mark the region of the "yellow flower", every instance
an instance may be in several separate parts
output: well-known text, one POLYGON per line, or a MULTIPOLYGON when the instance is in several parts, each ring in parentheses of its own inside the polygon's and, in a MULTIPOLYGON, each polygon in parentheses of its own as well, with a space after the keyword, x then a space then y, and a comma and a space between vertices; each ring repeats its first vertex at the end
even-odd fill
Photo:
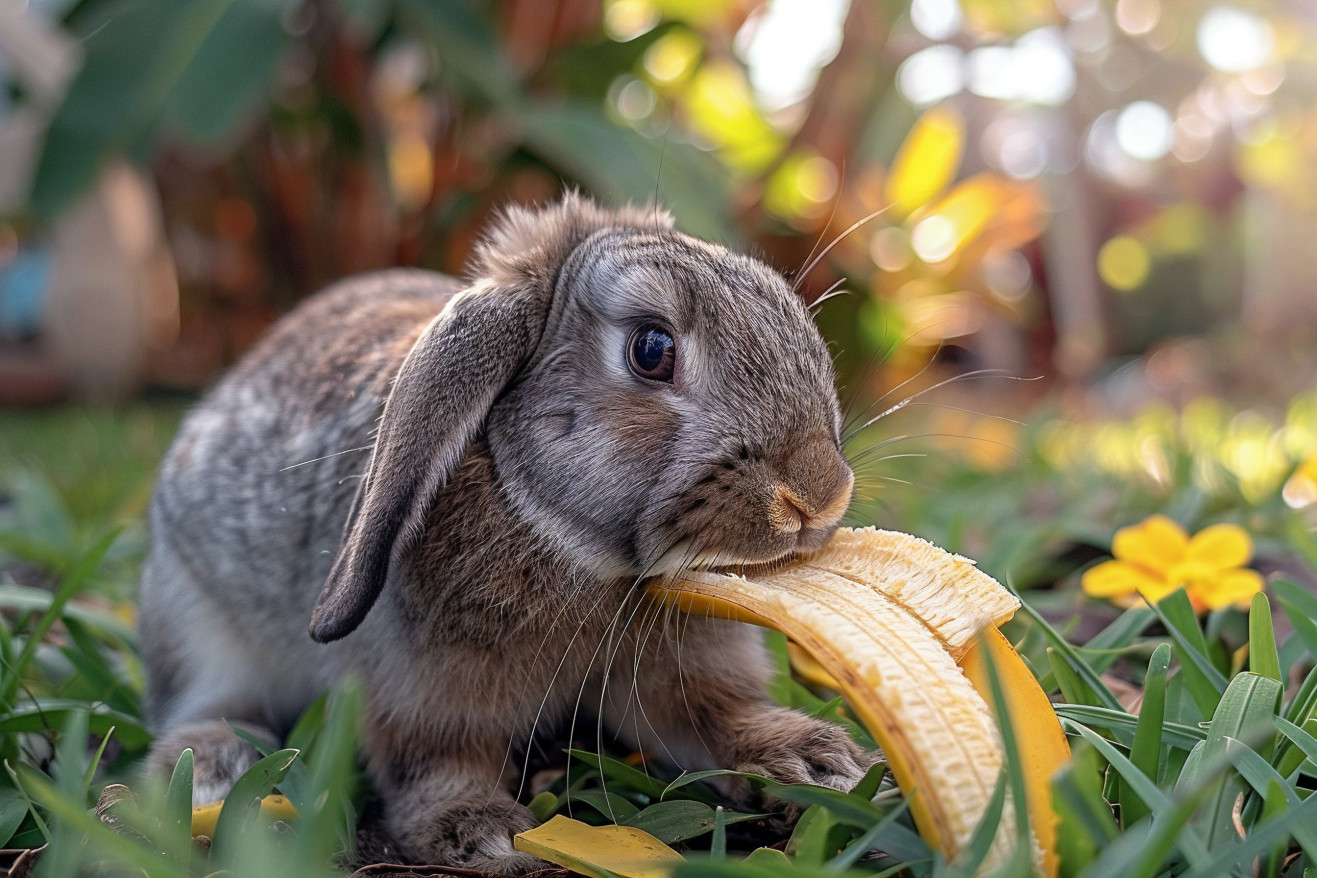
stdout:
POLYGON ((1282 491, 1283 500, 1292 508, 1299 509, 1305 508, 1317 502, 1317 457, 1310 457, 1299 466, 1285 484, 1282 491))
POLYGON ((1110 599, 1125 606, 1137 603, 1137 594, 1155 603, 1181 586, 1185 588, 1196 610, 1217 609, 1233 605, 1245 607, 1252 596, 1262 590, 1263 580, 1260 574, 1244 567, 1252 557, 1253 549, 1250 537, 1242 528, 1232 524, 1212 525, 1190 538, 1178 523, 1162 515, 1153 515, 1142 522, 1119 530, 1114 537, 1112 551, 1116 559, 1091 567, 1082 577, 1082 589, 1091 596, 1110 599))

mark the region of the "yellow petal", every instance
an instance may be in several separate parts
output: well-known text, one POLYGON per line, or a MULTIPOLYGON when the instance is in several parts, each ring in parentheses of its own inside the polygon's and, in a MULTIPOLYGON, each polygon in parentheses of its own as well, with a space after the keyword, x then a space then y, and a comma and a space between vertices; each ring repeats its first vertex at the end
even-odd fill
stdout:
POLYGON ((1151 594, 1160 589, 1169 590, 1164 579, 1154 576, 1139 566, 1118 560, 1114 560, 1101 563, 1083 573, 1081 585, 1084 592, 1092 597, 1109 598, 1132 595, 1138 593, 1151 594))
POLYGON ((1218 524, 1202 530, 1190 540, 1186 553, 1186 559, 1217 570, 1224 570, 1240 567, 1248 563, 1252 555, 1252 543, 1249 534, 1235 524, 1218 524))
POLYGON ((1164 515, 1153 515, 1138 524, 1118 530, 1113 540, 1113 554, 1121 560, 1136 563, 1164 577, 1172 565, 1182 560, 1189 544, 1188 536, 1179 524, 1164 515))
POLYGON ((684 858, 655 837, 635 827, 619 826, 592 826, 558 814, 539 827, 516 835, 513 840, 516 849, 593 878, 608 878, 609 873, 627 878, 666 878, 676 866, 684 862, 684 858))
POLYGON ((1258 572, 1247 569, 1235 569, 1223 571, 1211 578, 1194 584, 1190 588, 1190 593, 1196 602, 1209 609, 1219 609, 1230 606, 1246 607, 1253 595, 1263 590, 1263 578, 1258 572))

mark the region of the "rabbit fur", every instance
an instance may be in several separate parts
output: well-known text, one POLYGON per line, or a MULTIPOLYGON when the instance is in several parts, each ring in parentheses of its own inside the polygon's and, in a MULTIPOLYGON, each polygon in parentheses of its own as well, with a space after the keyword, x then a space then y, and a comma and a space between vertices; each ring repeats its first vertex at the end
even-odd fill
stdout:
POLYGON ((258 755, 230 726, 276 742, 308 703, 350 673, 365 680, 362 754, 383 803, 385 826, 407 859, 510 873, 543 865, 512 847, 511 836, 537 822, 518 800, 522 759, 533 737, 587 716, 610 735, 687 770, 724 767, 849 789, 873 760, 836 726, 775 706, 765 692, 770 673, 759 629, 656 607, 637 588, 642 578, 702 566, 768 562, 823 545, 848 507, 853 481, 839 442, 840 418, 829 354, 803 303, 781 276, 757 261, 677 232, 665 212, 605 209, 570 193, 550 206, 508 208, 476 251, 467 282, 416 270, 392 270, 339 282, 283 319, 186 419, 162 465, 150 513, 151 543, 141 591, 141 640, 155 741, 147 769, 167 775, 183 747, 195 749, 196 802, 219 799, 258 755), (670 383, 642 378, 629 369, 627 352, 638 327, 662 327, 675 340, 676 372, 670 383))

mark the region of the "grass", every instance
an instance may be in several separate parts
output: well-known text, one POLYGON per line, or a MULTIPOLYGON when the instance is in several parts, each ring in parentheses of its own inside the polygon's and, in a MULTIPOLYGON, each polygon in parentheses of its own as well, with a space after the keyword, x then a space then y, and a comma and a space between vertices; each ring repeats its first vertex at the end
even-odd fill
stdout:
MULTIPOLYGON (((978 559, 987 571, 1021 589, 1029 606, 1005 629, 1057 704, 1075 754, 1053 783, 1061 840, 1061 874, 1086 878, 1177 875, 1309 878, 1317 868, 1317 606, 1311 512, 1284 503, 1285 487, 1317 445, 1294 441, 1312 402, 1300 399, 1270 426, 1282 450, 1252 472, 1237 449, 1262 434, 1232 435, 1240 420, 1222 412, 1212 431, 1178 416, 1089 425, 1086 433, 1046 416, 1008 441, 1023 454, 986 457, 928 439, 893 447, 890 453, 922 453, 860 466, 861 487, 883 486, 856 509, 857 520, 908 530, 978 559), (1193 530, 1217 521, 1237 522, 1253 535, 1270 585, 1248 610, 1221 610, 1199 618, 1181 591, 1152 608, 1118 610, 1083 599, 1076 588, 1081 570, 1107 553, 1114 530, 1155 512, 1167 513, 1193 530)), ((150 876, 206 875, 222 868, 241 875, 318 876, 346 873, 345 854, 371 811, 370 795, 355 769, 355 728, 360 692, 342 688, 310 708, 282 750, 268 754, 223 807, 209 849, 190 841, 190 774, 182 764, 172 783, 151 789, 136 770, 151 740, 142 718, 142 680, 131 603, 144 542, 142 521, 154 467, 181 415, 179 406, 139 406, 128 409, 7 414, 0 424, 0 756, 0 848, 39 848, 39 874, 56 876, 97 873, 109 863, 150 876), (289 825, 263 816, 255 801, 274 789, 291 800, 303 816, 289 825)), ((680 875, 710 878, 803 878, 844 875, 971 875, 973 862, 943 863, 918 837, 904 802, 879 770, 850 795, 814 788, 773 788, 804 809, 794 827, 735 810, 703 779, 630 764, 630 755, 581 749, 543 770, 530 806, 541 819, 562 812, 593 823, 623 822, 642 827, 688 854, 680 875)), ((845 721, 845 705, 791 675, 781 638, 773 638, 779 668, 772 694, 785 704, 845 721)), ((950 433, 946 425, 925 422, 907 432, 950 433)), ((1002 791, 1020 782, 1013 767, 1002 779, 1002 791)))

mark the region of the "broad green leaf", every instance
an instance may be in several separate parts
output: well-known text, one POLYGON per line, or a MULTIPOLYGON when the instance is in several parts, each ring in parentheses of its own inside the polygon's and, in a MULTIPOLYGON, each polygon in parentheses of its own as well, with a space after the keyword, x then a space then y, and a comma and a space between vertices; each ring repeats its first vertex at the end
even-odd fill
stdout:
POLYGON ((656 801, 661 800, 667 787, 663 781, 614 758, 572 748, 570 755, 599 770, 608 778, 623 784, 627 787, 643 794, 656 801))
MULTIPOLYGON (((717 819, 713 808, 704 803, 686 800, 675 800, 655 803, 641 810, 636 814, 619 822, 642 829, 669 844, 700 836, 713 830, 717 819)), ((725 824, 764 818, 764 814, 728 814, 724 812, 725 824)))
POLYGON ((550 791, 546 790, 533 797, 527 806, 539 822, 543 822, 549 819, 558 809, 560 802, 559 797, 550 791))
POLYGON ((737 777, 749 780, 760 784, 771 783, 770 779, 760 775, 744 772, 720 769, 704 770, 684 773, 669 783, 665 788, 661 798, 665 798, 672 792, 693 783, 719 777, 737 777))
MULTIPOLYGON (((152 153, 153 139, 164 129, 171 100, 181 82, 192 81, 194 94, 215 94, 206 70, 188 71, 199 59, 224 60, 223 69, 232 70, 225 53, 242 53, 255 34, 245 27, 222 29, 220 24, 232 15, 241 21, 251 16, 244 11, 231 11, 234 5, 255 6, 259 0, 188 0, 138 0, 106 4, 101 19, 83 40, 86 58, 49 128, 35 174, 30 205, 39 216, 49 218, 63 210, 90 187, 110 160, 117 156, 141 159, 152 153), (206 47, 217 34, 229 37, 223 45, 206 47)), ((214 109, 221 121, 234 117, 234 108, 245 109, 254 93, 245 77, 214 109)), ((274 36, 282 41, 282 25, 276 8, 272 21, 267 14, 258 19, 267 26, 279 26, 274 36)), ((267 62, 260 92, 267 86, 274 66, 267 62)), ((199 108, 188 108, 186 117, 195 121, 199 108)), ((197 125, 208 134, 213 128, 197 125)), ((263 35, 255 44, 264 46, 263 35)), ((186 101, 184 92, 176 100, 186 101)))
MULTIPOLYGON (((86 711, 90 706, 85 702, 67 699, 41 698, 36 703, 24 704, 12 708, 5 719, 0 721, 0 736, 26 732, 47 732, 54 726, 64 722, 71 712, 86 711)), ((151 734, 140 721, 127 715, 101 707, 92 707, 88 718, 90 734, 106 736, 112 728, 116 731, 116 740, 126 748, 134 751, 144 749, 151 741, 151 734)))
POLYGON ((26 800, 15 790, 0 787, 0 849, 6 848, 10 839, 19 828, 27 815, 29 810, 26 800))
MULTIPOLYGON (((640 813, 640 808, 630 801, 615 793, 592 789, 572 791, 564 796, 564 800, 574 805, 579 802, 589 806, 615 823, 629 823, 630 819, 640 813)), ((701 803, 691 803, 706 808, 710 807, 701 803)), ((640 826, 648 831, 653 831, 645 826, 640 826)))
POLYGON ((195 54, 179 73, 163 109, 164 126, 199 145, 208 146, 230 139, 262 106, 273 89, 277 64, 290 40, 282 19, 287 5, 281 0, 239 0, 227 6, 200 43, 195 54))
POLYGON ((605 116, 597 105, 570 102, 553 106, 535 105, 518 112, 526 148, 556 169, 581 182, 597 195, 615 203, 652 204, 657 183, 661 203, 670 207, 681 227, 689 233, 731 245, 739 237, 728 213, 728 182, 725 170, 714 158, 689 145, 669 140, 666 145, 619 127, 605 116))
POLYGON ((808 808, 800 817, 786 846, 786 852, 801 864, 812 867, 821 866, 836 853, 830 843, 834 830, 839 828, 838 822, 830 811, 818 804, 808 808))
POLYGON ((231 862, 241 845, 241 830, 251 816, 259 810, 260 800, 271 793, 273 789, 285 776, 291 763, 298 757, 298 751, 285 748, 259 760, 238 779, 226 797, 218 817, 212 840, 211 855, 211 864, 225 864, 231 862))
POLYGON ((883 818, 882 812, 865 798, 824 787, 806 784, 794 784, 786 785, 770 782, 765 787, 765 793, 780 799, 801 804, 824 807, 839 821, 861 829, 867 829, 883 818))

